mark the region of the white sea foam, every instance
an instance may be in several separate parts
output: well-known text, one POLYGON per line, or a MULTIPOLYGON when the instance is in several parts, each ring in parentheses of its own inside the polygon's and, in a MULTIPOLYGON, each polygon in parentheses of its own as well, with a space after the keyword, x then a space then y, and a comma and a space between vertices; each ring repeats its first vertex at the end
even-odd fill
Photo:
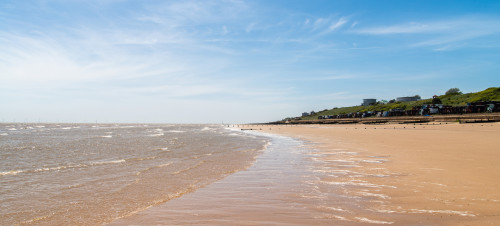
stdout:
POLYGON ((216 129, 208 127, 205 127, 200 130, 202 131, 213 131, 216 129))
POLYGON ((7 133, 1 133, 0 136, 7 136, 9 134, 7 133))
POLYGON ((376 197, 384 199, 389 199, 391 198, 387 195, 383 194, 372 193, 368 192, 358 192, 357 194, 361 195, 362 196, 372 197, 376 197))
POLYGON ((34 170, 34 172, 41 172, 46 171, 59 170, 69 168, 76 168, 82 165, 76 165, 74 166, 65 166, 51 167, 47 167, 34 170))
POLYGON ((111 164, 115 164, 124 163, 127 161, 124 159, 120 159, 122 160, 115 160, 105 161, 101 161, 91 162, 90 165, 98 165, 111 164))
POLYGON ((361 162, 370 163, 383 163, 388 161, 384 159, 379 159, 381 160, 361 160, 361 162))
POLYGON ((350 220, 342 216, 334 215, 328 215, 328 218, 333 219, 335 219, 345 221, 350 221, 350 220))
POLYGON ((158 133, 154 134, 150 134, 149 136, 155 137, 158 136, 162 136, 165 134, 163 133, 158 133))
POLYGON ((392 224, 395 222, 384 221, 378 220, 374 220, 363 217, 356 217, 354 218, 360 221, 360 222, 376 224, 392 224))
POLYGON ((350 212, 348 211, 340 208, 330 207, 323 206, 320 208, 322 208, 334 211, 341 212, 350 212))
POLYGON ((356 152, 341 151, 342 152, 335 152, 338 154, 355 155, 359 154, 356 152))
POLYGON ((65 127, 60 129, 64 130, 69 130, 73 128, 71 127, 65 127))
POLYGON ((14 128, 11 128, 7 130, 13 131, 16 131, 18 129, 14 128))
POLYGON ((355 163, 355 161, 351 160, 334 159, 330 160, 321 160, 327 162, 331 162, 346 163, 355 163))
POLYGON ((15 175, 17 175, 19 173, 25 172, 21 170, 9 170, 11 171, 0 172, 0 176, 15 175))
POLYGON ((376 188, 386 187, 391 188, 396 188, 395 186, 383 185, 381 185, 369 183, 365 181, 336 181, 338 182, 332 181, 322 181, 321 183, 329 184, 333 185, 348 186, 358 186, 376 188))
POLYGON ((476 216, 468 211, 462 211, 444 210, 428 210, 416 209, 412 209, 411 208, 410 213, 434 213, 449 214, 453 214, 463 216, 471 217, 475 217, 476 216))
POLYGON ((172 163, 173 162, 170 162, 156 166, 159 168, 170 166, 172 163))
POLYGON ((401 212, 400 212, 392 210, 381 209, 379 210, 375 210, 376 212, 383 213, 403 213, 401 212))
POLYGON ((104 138, 111 138, 114 136, 110 135, 105 135, 100 137, 104 138))
POLYGON ((173 130, 169 130, 164 132, 171 133, 184 133, 187 131, 173 130))

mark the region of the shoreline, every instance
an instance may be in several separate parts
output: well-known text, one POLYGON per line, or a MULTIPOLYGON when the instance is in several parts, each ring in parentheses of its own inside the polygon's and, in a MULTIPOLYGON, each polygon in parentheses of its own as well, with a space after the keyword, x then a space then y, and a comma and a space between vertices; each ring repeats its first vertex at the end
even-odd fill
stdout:
POLYGON ((357 123, 370 124, 374 124, 397 123, 402 124, 425 123, 433 122, 450 123, 458 122, 463 123, 477 123, 500 122, 500 113, 495 112, 493 113, 475 113, 453 114, 437 114, 425 116, 401 116, 379 117, 368 117, 364 118, 356 117, 350 117, 326 119, 310 119, 306 120, 300 119, 294 119, 287 122, 281 121, 271 123, 255 124, 256 125, 287 125, 322 124, 353 124, 357 123))
MULTIPOLYGON (((357 155, 378 157, 382 159, 377 167, 361 167, 350 170, 362 175, 350 180, 345 178, 340 181, 332 180, 331 183, 345 183, 350 181, 361 180, 376 184, 384 184, 385 186, 370 190, 376 190, 377 194, 385 200, 372 204, 377 211, 404 215, 395 218, 396 223, 415 223, 408 214, 422 217, 417 223, 424 224, 475 225, 497 225, 500 221, 500 215, 494 211, 500 209, 500 166, 498 162, 500 155, 496 141, 500 135, 500 123, 485 123, 463 124, 454 123, 436 124, 403 124, 365 125, 361 124, 347 125, 248 125, 244 128, 293 137, 311 142, 313 147, 327 153, 339 148, 355 151, 357 155), (375 169, 382 177, 361 176, 371 174, 375 169)), ((322 157, 322 161, 330 161, 327 155, 322 157)), ((360 190, 349 193, 367 192, 360 190)))

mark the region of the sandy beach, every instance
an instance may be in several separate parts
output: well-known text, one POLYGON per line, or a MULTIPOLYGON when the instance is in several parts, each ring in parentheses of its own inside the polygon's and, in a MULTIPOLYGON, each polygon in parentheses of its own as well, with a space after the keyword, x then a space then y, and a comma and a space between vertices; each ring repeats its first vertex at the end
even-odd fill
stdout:
POLYGON ((253 125, 238 125, 235 129, 252 129, 251 133, 277 135, 268 150, 258 157, 253 166, 191 193, 123 219, 115 221, 111 225, 184 225, 188 224, 221 225, 376 225, 384 224, 399 225, 497 225, 500 221, 500 175, 499 152, 496 142, 500 134, 500 123, 473 124, 439 123, 432 124, 336 125, 303 125, 299 126, 253 125))
POLYGON ((500 123, 466 124, 437 122, 428 124, 340 125, 262 126, 253 126, 252 128, 268 133, 274 133, 293 137, 309 141, 316 150, 326 155, 321 155, 321 160, 336 163, 337 155, 327 155, 339 150, 353 153, 351 160, 373 157, 374 161, 366 161, 359 167, 349 169, 359 176, 328 178, 321 179, 335 184, 366 183, 381 185, 374 188, 352 187, 343 192, 355 195, 370 194, 379 198, 371 201, 373 212, 388 213, 395 213, 393 221, 400 224, 479 225, 498 225, 500 221, 500 149, 497 142, 500 137, 500 123))

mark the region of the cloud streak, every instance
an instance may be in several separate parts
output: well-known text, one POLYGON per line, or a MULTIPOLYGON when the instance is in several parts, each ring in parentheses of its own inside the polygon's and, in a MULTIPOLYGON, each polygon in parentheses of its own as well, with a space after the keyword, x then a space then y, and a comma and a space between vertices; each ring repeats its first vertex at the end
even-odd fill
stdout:
POLYGON ((409 47, 416 47, 433 46, 435 50, 444 51, 466 46, 461 42, 487 36, 496 35, 500 35, 500 19, 496 18, 490 18, 470 17, 465 17, 448 20, 442 20, 426 22, 415 22, 385 26, 379 26, 364 28, 359 28, 351 31, 352 33, 362 35, 386 36, 395 35, 416 35, 412 38, 422 40, 410 44, 409 47))

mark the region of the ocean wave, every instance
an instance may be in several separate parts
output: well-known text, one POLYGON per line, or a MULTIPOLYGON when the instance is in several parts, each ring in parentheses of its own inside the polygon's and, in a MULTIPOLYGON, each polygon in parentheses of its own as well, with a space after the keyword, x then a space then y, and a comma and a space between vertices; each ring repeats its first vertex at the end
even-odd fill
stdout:
POLYGON ((153 169, 167 167, 171 165, 172 163, 173 162, 169 162, 165 163, 158 165, 150 167, 146 169, 142 170, 138 172, 136 172, 136 176, 138 176, 148 171, 153 169))
POLYGON ((106 138, 111 138, 114 136, 108 135, 103 135, 105 136, 101 136, 99 137, 106 138))
POLYGON ((126 162, 125 158, 120 160, 101 161, 89 162, 91 163, 77 164, 63 165, 59 166, 47 167, 38 168, 33 170, 14 170, 2 172, 0 172, 0 176, 15 175, 19 174, 20 173, 37 173, 51 171, 57 171, 66 169, 79 168, 83 168, 108 164, 117 164, 124 163, 126 162))
POLYGON ((344 186, 357 186, 375 188, 380 188, 384 187, 393 188, 397 188, 394 186, 386 185, 382 185, 369 183, 365 181, 321 181, 321 183, 333 185, 344 186))
POLYGON ((164 136, 164 133, 157 133, 148 135, 149 136, 155 137, 158 136, 164 136))
POLYGON ((68 165, 70 166, 66 166, 50 167, 40 168, 33 171, 34 172, 39 172, 48 171, 59 170, 69 168, 74 168, 83 167, 80 165, 68 165))
POLYGON ((378 164, 383 163, 388 161, 384 159, 383 159, 379 159, 381 160, 361 160, 361 162, 368 163, 376 163, 378 164))
POLYGON ((97 165, 112 164, 124 163, 127 161, 124 159, 119 159, 121 160, 117 160, 101 161, 91 162, 90 165, 97 165))
POLYGON ((185 169, 184 169, 174 172, 170 173, 173 175, 179 174, 185 172, 196 168, 204 164, 205 162, 206 161, 201 161, 196 164, 185 169))
POLYGON ((205 127, 200 130, 202 131, 214 131, 215 129, 216 128, 205 127))
POLYGON ((0 176, 15 175, 17 175, 19 173, 25 172, 22 170, 12 170, 8 171, 0 172, 0 176))
POLYGON ((413 213, 430 213, 451 214, 463 216, 473 217, 476 216, 468 211, 463 211, 445 210, 428 210, 416 209, 412 209, 408 212, 413 213))
POLYGON ((157 158, 157 156, 151 156, 147 157, 143 157, 131 158, 125 159, 125 162, 134 162, 141 161, 152 160, 157 158))
POLYGON ((390 199, 390 197, 388 195, 375 193, 367 192, 357 192, 356 194, 367 197, 375 197, 383 199, 390 199))
POLYGON ((364 223, 381 224, 392 224, 395 222, 384 221, 378 220, 374 220, 363 217, 355 217, 355 219, 359 220, 359 221, 364 223))
POLYGON ((164 132, 171 133, 184 133, 187 131, 173 130, 169 130, 164 132))
POLYGON ((7 133, 1 133, 0 136, 6 136, 10 134, 7 133))

